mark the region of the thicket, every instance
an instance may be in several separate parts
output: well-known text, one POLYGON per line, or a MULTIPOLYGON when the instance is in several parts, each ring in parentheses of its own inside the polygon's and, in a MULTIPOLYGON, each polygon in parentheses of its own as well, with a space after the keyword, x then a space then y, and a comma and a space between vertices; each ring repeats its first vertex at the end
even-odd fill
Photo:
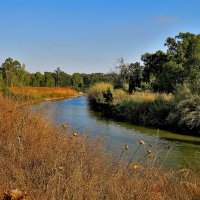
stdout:
POLYGON ((188 88, 180 88, 175 95, 162 93, 140 92, 136 92, 132 94, 119 89, 115 90, 109 89, 114 87, 110 84, 104 83, 100 83, 102 84, 97 84, 89 89, 88 94, 89 100, 91 104, 94 108, 103 112, 106 116, 114 118, 118 120, 124 121, 128 121, 134 123, 151 126, 158 128, 165 128, 183 132, 189 134, 199 135, 200 127, 200 97, 197 95, 192 95, 188 88), (103 101, 99 101, 100 98, 101 100, 103 95, 104 97, 103 101))
MULTIPOLYGON (((38 110, 34 112, 29 107, 15 103, 9 99, 0 97, 0 139, 0 194, 3 198, 5 191, 8 195, 10 190, 17 189, 27 196, 27 199, 78 199, 105 199, 166 200, 170 199, 183 200, 197 200, 200 196, 200 175, 198 170, 194 172, 186 169, 174 170, 163 170, 162 167, 167 157, 158 152, 156 147, 152 147, 145 143, 145 141, 140 141, 131 147, 125 144, 122 148, 121 154, 114 160, 111 154, 105 153, 103 143, 100 138, 93 139, 87 136, 69 132, 65 124, 57 126, 49 119, 41 114, 38 110), (134 156, 141 149, 145 154, 139 159, 134 156), (135 151, 129 151, 132 147, 135 151), (129 158, 127 162, 125 158, 129 158)), ((169 153, 172 149, 169 146, 169 153)))
POLYGON ((177 127, 182 130, 187 130, 191 131, 195 133, 200 134, 200 96, 196 94, 192 94, 191 89, 186 85, 184 85, 180 88, 179 88, 175 94, 175 96, 171 110, 166 120, 168 124, 172 126, 177 127))

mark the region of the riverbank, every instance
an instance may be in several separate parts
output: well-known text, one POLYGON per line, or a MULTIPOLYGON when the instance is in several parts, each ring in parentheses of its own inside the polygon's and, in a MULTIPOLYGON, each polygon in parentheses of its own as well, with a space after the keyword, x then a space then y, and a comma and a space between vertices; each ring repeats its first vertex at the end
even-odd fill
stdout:
POLYGON ((111 84, 99 83, 101 84, 97 84, 91 88, 88 93, 88 97, 91 105, 94 109, 101 112, 106 116, 120 121, 124 121, 141 125, 150 126, 156 128, 160 128, 168 130, 172 130, 181 133, 185 133, 191 135, 199 136, 200 126, 200 112, 199 108, 200 102, 200 97, 182 92, 175 96, 171 94, 159 93, 141 92, 137 92, 130 94, 120 89, 115 90, 111 84))
MULTIPOLYGON (((140 159, 136 159, 134 151, 127 162, 126 157, 129 153, 130 146, 125 144, 120 154, 114 162, 112 156, 106 153, 101 139, 92 139, 86 136, 75 133, 69 132, 64 124, 61 126, 57 126, 46 116, 41 113, 35 112, 31 112, 28 106, 19 107, 17 103, 5 98, 0 97, 0 119, 2 120, 0 124, 0 137, 2 138, 0 144, 0 156, 1 160, 0 165, 0 194, 2 195, 7 190, 17 189, 23 192, 27 192, 27 198, 34 199, 98 199, 106 198, 109 199, 125 199, 134 197, 135 200, 144 199, 153 200, 158 199, 162 200, 167 199, 187 200, 198 199, 200 195, 200 175, 198 170, 194 171, 188 169, 172 170, 163 170, 162 167, 167 157, 168 151, 165 156, 159 159, 159 152, 154 151, 154 147, 147 146, 146 141, 138 141, 135 145, 139 151, 144 151, 143 155, 140 159)), ((168 150, 171 151, 170 145, 168 150)))
POLYGON ((42 101, 46 101, 59 100, 68 98, 77 97, 81 95, 76 91, 75 90, 68 87, 64 87, 60 88, 52 87, 10 87, 8 88, 3 88, 2 90, 2 94, 11 98, 18 101, 24 101, 32 103, 37 103, 42 101))

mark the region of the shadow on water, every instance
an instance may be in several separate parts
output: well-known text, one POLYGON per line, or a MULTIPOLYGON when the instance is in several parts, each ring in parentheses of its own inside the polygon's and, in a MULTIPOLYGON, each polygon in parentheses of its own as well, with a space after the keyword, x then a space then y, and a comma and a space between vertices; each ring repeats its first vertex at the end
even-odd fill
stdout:
MULTIPOLYGON (((98 113, 91 110, 86 97, 82 97, 62 100, 58 101, 48 102, 44 102, 36 107, 40 107, 52 117, 57 124, 65 123, 69 124, 70 130, 74 131, 78 131, 82 133, 87 133, 93 136, 99 136, 105 138, 106 142, 106 149, 114 151, 119 155, 123 145, 127 143, 130 147, 130 152, 135 150, 137 146, 139 140, 144 140, 147 145, 152 145, 155 150, 157 146, 162 146, 163 152, 163 156, 167 150, 169 145, 173 145, 173 149, 169 155, 169 160, 168 158, 167 164, 174 166, 184 166, 186 162, 192 164, 193 166, 196 162, 200 162, 200 138, 196 137, 177 134, 167 131, 144 127, 138 126, 123 122, 119 122, 115 121, 102 117, 101 113, 98 113)), ((147 150, 145 149, 141 151, 141 154, 147 150)), ((142 156, 140 154, 139 153, 138 157, 142 156)))
POLYGON ((104 121, 106 123, 110 123, 110 121, 111 121, 117 125, 123 127, 127 129, 133 130, 138 133, 141 134, 154 135, 154 136, 156 135, 163 139, 170 141, 186 143, 196 145, 200 147, 200 138, 193 136, 183 135, 176 133, 168 132, 170 131, 161 130, 149 127, 144 127, 135 125, 125 122, 114 121, 106 117, 102 114, 99 112, 98 112, 91 110, 91 108, 89 105, 89 112, 91 116, 91 117, 95 118, 100 121, 104 121))

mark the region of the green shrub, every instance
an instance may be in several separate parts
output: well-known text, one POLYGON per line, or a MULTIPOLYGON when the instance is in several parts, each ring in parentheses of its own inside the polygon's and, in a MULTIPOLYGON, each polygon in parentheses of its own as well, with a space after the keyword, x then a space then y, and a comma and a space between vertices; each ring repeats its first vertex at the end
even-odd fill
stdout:
POLYGON ((129 99, 125 100, 116 106, 114 115, 118 117, 119 119, 136 123, 144 124, 149 125, 157 125, 155 126, 165 125, 165 120, 168 115, 170 104, 170 103, 166 101, 163 97, 160 96, 155 99, 155 101, 138 101, 134 99, 129 99))
POLYGON ((179 128, 188 130, 187 129, 200 132, 199 131, 200 129, 200 97, 196 95, 195 96, 191 96, 181 100, 177 103, 174 106, 174 108, 170 113, 167 119, 168 123, 173 125, 175 126, 176 124, 179 128))

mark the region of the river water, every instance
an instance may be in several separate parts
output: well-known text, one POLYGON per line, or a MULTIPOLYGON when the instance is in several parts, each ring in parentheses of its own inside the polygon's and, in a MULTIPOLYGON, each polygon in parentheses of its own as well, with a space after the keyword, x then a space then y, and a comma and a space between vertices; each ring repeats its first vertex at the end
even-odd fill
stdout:
POLYGON ((144 148, 140 150, 137 154, 138 158, 142 156, 146 150, 151 149, 154 153, 160 151, 160 157, 165 160, 165 156, 168 156, 164 164, 173 167, 183 167, 187 166, 191 167, 195 166, 200 163, 200 138, 197 137, 181 135, 166 131, 138 126, 123 122, 117 122, 110 119, 103 118, 100 113, 94 112, 90 107, 87 100, 87 97, 83 96, 81 97, 62 100, 57 101, 43 102, 38 105, 37 106, 50 115, 57 124, 65 123, 69 125, 69 129, 72 131, 76 131, 82 134, 88 134, 92 136, 98 136, 103 137, 106 143, 106 148, 108 151, 112 151, 119 155, 125 143, 129 145, 129 152, 133 151, 137 148, 139 140, 144 140, 146 144, 144 148), (173 148, 168 152, 169 145, 173 148), (162 149, 161 150, 157 150, 158 147, 162 149))

